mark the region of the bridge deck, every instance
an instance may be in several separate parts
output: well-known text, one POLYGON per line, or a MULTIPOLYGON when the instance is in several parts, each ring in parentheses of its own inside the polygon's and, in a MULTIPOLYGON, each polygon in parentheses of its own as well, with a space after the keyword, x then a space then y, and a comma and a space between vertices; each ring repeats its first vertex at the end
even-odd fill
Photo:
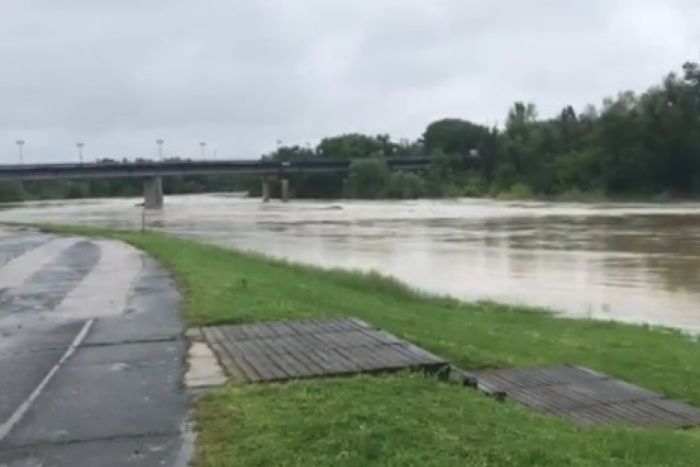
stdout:
POLYGON ((234 379, 243 382, 276 382, 303 378, 385 372, 409 369, 435 372, 448 367, 445 360, 364 322, 353 318, 326 320, 308 320, 232 326, 203 327, 204 336, 218 355, 224 367, 234 379))
MULTIPOLYGON (((285 177, 293 174, 312 173, 347 173, 355 161, 347 159, 317 158, 306 160, 281 161, 267 160, 189 160, 98 162, 74 164, 70 163, 7 165, 0 165, 0 180, 88 179, 93 178, 139 178, 190 175, 210 175, 229 174, 285 177)), ((393 170, 421 170, 430 166, 432 158, 421 156, 402 157, 391 157, 386 159, 387 166, 393 170)), ((473 161, 465 161, 465 164, 473 164, 473 161)))

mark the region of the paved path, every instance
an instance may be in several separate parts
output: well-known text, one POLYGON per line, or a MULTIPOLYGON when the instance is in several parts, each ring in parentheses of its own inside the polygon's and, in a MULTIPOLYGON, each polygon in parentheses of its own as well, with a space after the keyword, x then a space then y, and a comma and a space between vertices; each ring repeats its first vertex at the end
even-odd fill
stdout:
POLYGON ((151 260, 132 248, 117 242, 67 238, 25 231, 0 230, 0 467, 121 467, 128 466, 145 467, 185 465, 186 452, 183 432, 188 400, 182 385, 183 362, 185 353, 180 312, 180 297, 171 279, 151 260))

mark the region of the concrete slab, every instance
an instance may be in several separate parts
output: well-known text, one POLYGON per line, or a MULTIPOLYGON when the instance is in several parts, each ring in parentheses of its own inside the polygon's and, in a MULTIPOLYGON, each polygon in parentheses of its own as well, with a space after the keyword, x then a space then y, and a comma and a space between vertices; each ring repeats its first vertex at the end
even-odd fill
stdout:
POLYGON ((5 235, 0 237, 0 266, 22 255, 28 251, 38 247, 51 239, 48 236, 31 233, 8 233, 5 235))
POLYGON ((80 319, 87 320, 105 317, 122 316, 126 309, 128 297, 141 270, 142 264, 142 254, 132 247, 115 241, 102 240, 90 243, 100 252, 99 259, 76 287, 67 294, 59 305, 51 313, 58 318, 80 319))
POLYGON ((182 453, 184 423, 188 406, 188 397, 182 384, 185 353, 179 295, 172 280, 150 260, 131 248, 118 243, 39 235, 33 248, 28 244, 9 246, 10 237, 0 238, 0 258, 12 258, 0 264, 0 467, 129 466, 186 466, 182 453))
POLYGON ((123 344, 98 345, 94 346, 82 346, 73 357, 69 369, 77 369, 91 366, 108 365, 126 365, 130 368, 134 367, 158 365, 176 363, 182 363, 185 348, 185 344, 181 339, 172 341, 151 341, 123 344))
POLYGON ((32 274, 20 285, 5 292, 0 299, 0 318, 20 313, 32 312, 36 313, 51 310, 58 306, 63 300, 84 278, 95 265, 99 259, 100 251, 96 245, 87 241, 79 241, 60 252, 55 260, 32 274))
POLYGON ((176 433, 171 435, 105 440, 100 440, 69 444, 41 445, 11 449, 0 452, 0 467, 127 467, 153 467, 162 466, 167 467, 180 466, 184 467, 185 463, 180 461, 180 447, 182 443, 181 435, 176 433))
POLYGON ((26 398, 62 356, 65 350, 53 350, 12 356, 0 357, 0 405, 0 423, 7 419, 26 398))
POLYGON ((16 355, 48 350, 65 349, 83 325, 83 322, 72 322, 50 323, 39 320, 34 316, 29 316, 14 320, 0 320, 0 357, 16 355))
POLYGON ((49 240, 40 246, 29 251, 24 254, 9 261, 2 266, 2 274, 0 274, 0 289, 10 289, 19 287, 28 282, 28 279, 34 274, 56 262, 60 255, 68 248, 76 243, 79 240, 75 238, 57 238, 49 240))
POLYGON ((4 422, 37 386, 61 357, 70 343, 79 331, 84 323, 76 322, 57 325, 49 325, 45 323, 30 323, 25 327, 16 327, 0 326, 0 383, 0 424, 4 422))
POLYGON ((123 316, 111 317, 106 317, 97 321, 90 335, 85 341, 86 345, 118 343, 129 341, 152 341, 169 340, 180 338, 183 333, 182 318, 180 308, 182 298, 177 289, 174 282, 151 258, 143 257, 142 271, 135 283, 126 305, 126 312, 123 316))
POLYGON ((176 352, 182 353, 184 344, 164 342, 147 345, 111 346, 107 348, 88 347, 79 349, 75 356, 55 377, 43 395, 26 414, 22 423, 14 429, 0 445, 0 449, 15 446, 145 435, 176 433, 183 422, 188 401, 181 384, 182 378, 182 362, 176 352), (127 355, 133 351, 135 359, 138 354, 161 355, 159 358, 129 364, 127 355), (113 359, 108 357, 109 350, 114 353, 113 359))
POLYGON ((182 325, 177 323, 172 316, 172 311, 162 310, 147 316, 135 315, 128 315, 122 318, 105 318, 97 321, 91 334, 86 340, 85 345, 99 345, 116 344, 122 342, 148 342, 169 341, 182 337, 182 325))
POLYGON ((226 376, 211 348, 205 342, 192 342, 188 352, 188 369, 185 375, 185 385, 189 388, 195 389, 210 388, 224 384, 227 380, 226 376))

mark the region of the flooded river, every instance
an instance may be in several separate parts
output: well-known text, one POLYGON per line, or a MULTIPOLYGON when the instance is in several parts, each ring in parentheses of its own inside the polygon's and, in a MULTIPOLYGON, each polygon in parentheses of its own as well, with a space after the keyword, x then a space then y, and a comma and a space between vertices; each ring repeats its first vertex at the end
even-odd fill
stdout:
MULTIPOLYGON (((153 228, 222 245, 248 249, 283 258, 324 266, 379 271, 423 290, 470 300, 484 299, 546 307, 572 316, 660 324, 700 333, 700 204, 667 205, 515 203, 475 200, 391 202, 349 202, 297 201, 285 204, 220 195, 168 196, 163 213, 148 213, 148 224, 153 228)), ((142 214, 135 198, 68 202, 31 203, 0 211, 0 221, 55 222, 101 226, 139 228, 142 214)))

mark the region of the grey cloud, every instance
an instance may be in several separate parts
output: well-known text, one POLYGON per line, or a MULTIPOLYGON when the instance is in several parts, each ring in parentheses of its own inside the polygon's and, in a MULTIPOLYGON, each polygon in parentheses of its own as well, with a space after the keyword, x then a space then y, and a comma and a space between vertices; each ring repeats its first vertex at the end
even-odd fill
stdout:
POLYGON ((59 160, 74 157, 74 141, 85 139, 89 156, 131 156, 154 154, 154 139, 164 137, 169 154, 196 155, 199 140, 207 140, 221 157, 252 158, 275 146, 275 141, 304 144, 326 135, 349 131, 388 132, 398 137, 417 137, 429 120, 453 115, 488 124, 501 120, 515 99, 535 101, 546 116, 568 103, 580 107, 623 89, 643 90, 686 60, 700 58, 700 6, 689 0, 548 1, 364 0, 345 2, 334 0, 202 1, 130 0, 117 2, 31 0, 5 3, 0 23, 0 143, 2 163, 15 161, 15 139, 26 138, 28 160, 59 160))

